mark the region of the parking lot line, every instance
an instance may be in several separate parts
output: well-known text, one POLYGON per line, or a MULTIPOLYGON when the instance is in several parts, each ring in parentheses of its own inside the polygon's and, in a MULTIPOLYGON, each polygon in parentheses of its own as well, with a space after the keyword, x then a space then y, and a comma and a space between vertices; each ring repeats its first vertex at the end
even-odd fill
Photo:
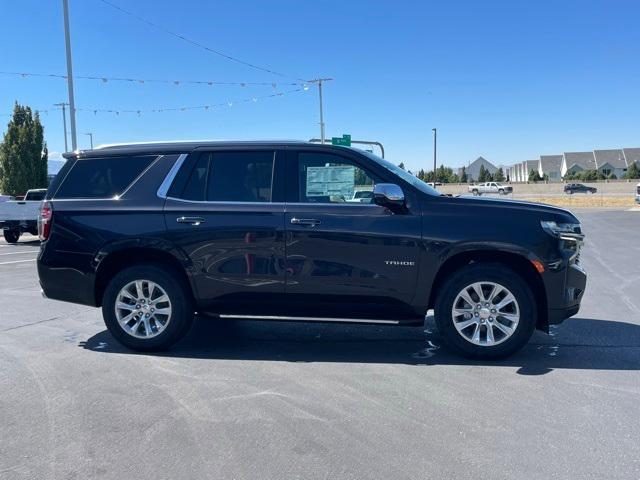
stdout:
POLYGON ((33 250, 27 250, 12 252, 4 253, 0 253, 0 256, 13 255, 19 254, 23 254, 36 253, 40 251, 36 249, 31 249, 33 250))
POLYGON ((21 260, 4 262, 0 262, 0 265, 14 264, 19 263, 30 262, 38 260, 34 258, 33 259, 21 260))

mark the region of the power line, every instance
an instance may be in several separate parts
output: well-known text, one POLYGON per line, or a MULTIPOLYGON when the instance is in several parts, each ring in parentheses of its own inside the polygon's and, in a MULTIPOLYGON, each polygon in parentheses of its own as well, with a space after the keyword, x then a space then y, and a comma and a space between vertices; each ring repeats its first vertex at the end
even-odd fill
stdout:
MULTIPOLYGON (((209 80, 176 80, 162 79, 114 77, 100 75, 88 76, 84 76, 74 75, 74 79, 92 80, 107 83, 111 81, 118 82, 124 82, 141 84, 154 83, 170 84, 175 86, 186 85, 221 86, 238 86, 242 87, 251 86, 269 86, 276 88, 279 86, 301 86, 305 87, 307 83, 291 82, 237 82, 209 80)), ((18 72, 0 71, 0 75, 27 77, 43 77, 63 79, 67 79, 67 75, 48 73, 18 72)))
POLYGON ((245 61, 209 47, 185 36, 168 29, 149 20, 125 9, 107 0, 99 0, 103 3, 108 6, 136 19, 137 20, 185 42, 234 62, 265 72, 275 75, 283 77, 295 78, 300 81, 305 81, 304 79, 285 74, 280 72, 245 61))

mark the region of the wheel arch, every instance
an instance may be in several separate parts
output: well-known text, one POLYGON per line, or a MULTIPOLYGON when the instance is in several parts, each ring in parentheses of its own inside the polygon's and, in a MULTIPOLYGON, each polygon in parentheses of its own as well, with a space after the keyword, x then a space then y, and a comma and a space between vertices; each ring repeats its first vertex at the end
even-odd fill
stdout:
POLYGON ((473 263, 489 263, 502 265, 517 273, 530 286, 538 308, 537 328, 546 331, 548 330, 548 318, 546 293, 542 279, 530 259, 523 254, 505 250, 473 249, 456 253, 448 257, 440 267, 433 281, 429 301, 429 308, 433 308, 440 289, 448 277, 460 268, 473 263))
POLYGON ((96 276, 94 290, 96 306, 101 306, 104 293, 110 279, 123 269, 136 265, 147 264, 167 269, 176 275, 180 282, 187 286, 187 291, 194 303, 196 296, 194 290, 194 286, 185 271, 187 260, 179 258, 165 249, 147 245, 126 245, 119 248, 101 252, 96 257, 96 276))

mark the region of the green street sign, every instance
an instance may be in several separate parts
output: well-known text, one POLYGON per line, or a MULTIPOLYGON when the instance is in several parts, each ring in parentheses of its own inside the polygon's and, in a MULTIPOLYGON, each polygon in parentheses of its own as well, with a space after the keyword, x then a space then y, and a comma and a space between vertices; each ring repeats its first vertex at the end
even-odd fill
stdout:
POLYGON ((332 145, 345 146, 351 146, 351 135, 345 134, 344 133, 342 137, 332 137, 332 145))

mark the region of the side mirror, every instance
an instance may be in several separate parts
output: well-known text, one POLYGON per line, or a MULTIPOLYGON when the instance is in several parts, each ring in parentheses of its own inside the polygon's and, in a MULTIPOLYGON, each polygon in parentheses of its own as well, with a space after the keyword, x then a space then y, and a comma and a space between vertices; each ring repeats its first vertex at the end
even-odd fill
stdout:
POLYGON ((380 183, 375 185, 373 191, 374 199, 374 203, 381 206, 396 210, 405 206, 405 197, 403 191, 398 185, 389 183, 380 183))

